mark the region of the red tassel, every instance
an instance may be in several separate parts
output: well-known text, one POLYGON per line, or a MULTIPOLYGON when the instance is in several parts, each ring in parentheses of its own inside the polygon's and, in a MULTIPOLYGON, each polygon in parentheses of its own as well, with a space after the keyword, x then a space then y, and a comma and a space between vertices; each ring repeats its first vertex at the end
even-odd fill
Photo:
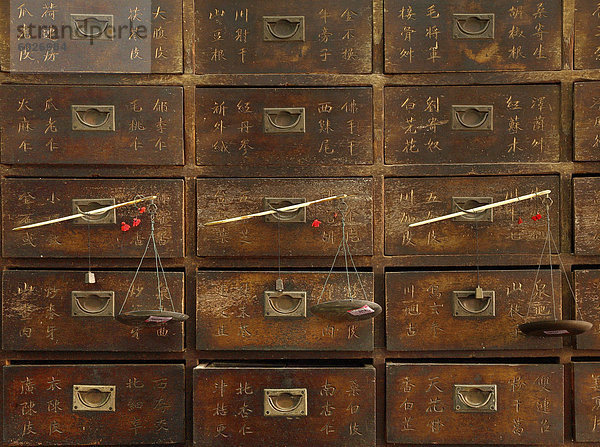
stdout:
POLYGON ((135 227, 139 226, 141 224, 141 220, 138 218, 134 218, 133 221, 132 226, 135 227))
POLYGON ((125 232, 129 231, 131 227, 127 223, 123 222, 121 224, 121 231, 125 232))
POLYGON ((522 218, 519 217, 518 222, 518 224, 522 224, 523 222, 522 218))
POLYGON ((145 213, 147 209, 146 209, 145 205, 143 208, 142 206, 139 210, 140 215, 141 214, 145 213))
POLYGON ((312 223, 312 227, 318 228, 322 222, 317 219, 315 219, 312 223))

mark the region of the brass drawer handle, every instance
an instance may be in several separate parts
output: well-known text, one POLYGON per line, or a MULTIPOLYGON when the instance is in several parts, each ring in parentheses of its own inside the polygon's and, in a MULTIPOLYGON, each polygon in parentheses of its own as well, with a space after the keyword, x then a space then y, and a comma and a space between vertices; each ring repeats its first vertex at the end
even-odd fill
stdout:
POLYGON ((494 29, 495 15, 492 13, 487 13, 485 14, 453 14, 453 37, 456 39, 494 39, 494 29))
POLYGON ((115 411, 116 386, 92 385, 73 385, 73 411, 90 411, 113 412, 115 411))
POLYGON ((72 291, 72 316, 103 317, 110 317, 114 316, 114 299, 115 293, 112 291, 72 291))
POLYGON ((454 384, 454 408, 456 412, 487 413, 497 411, 497 385, 458 385, 454 384))
POLYGON ((71 23, 73 32, 71 34, 71 40, 78 40, 91 39, 94 40, 113 40, 114 19, 114 15, 86 14, 71 14, 71 23))
POLYGON ((115 111, 113 105, 71 105, 72 115, 72 130, 77 131, 115 131, 115 111))
MULTIPOLYGON (((455 212, 467 210, 493 203, 493 198, 489 197, 452 197, 452 212, 455 212)), ((493 209, 489 209, 475 213, 469 213, 452 219, 453 221, 460 222, 493 222, 493 209)))
POLYGON ((284 291, 280 292, 274 291, 264 291, 264 316, 267 317, 293 318, 306 317, 306 303, 307 293, 302 291, 284 291))
POLYGON ((264 133, 270 134, 273 133, 305 133, 305 108, 263 108, 263 127, 264 133))
POLYGON ((452 130, 478 131, 484 131, 493 130, 493 105, 452 105, 452 130))
POLYGON ((264 389, 264 416, 273 417, 290 417, 307 416, 307 388, 289 388, 287 389, 264 389))
MULTIPOLYGON (((73 199, 72 204, 73 214, 86 213, 101 208, 115 205, 116 201, 113 197, 112 199, 73 199)), ((77 219, 73 219, 73 223, 79 225, 97 225, 116 224, 116 213, 114 208, 101 214, 89 214, 77 219)))
POLYGON ((452 291, 453 310, 454 317, 495 317, 495 291, 484 291, 480 289, 480 296, 478 296, 477 290, 473 291, 452 291))
POLYGON ((263 37, 264 41, 305 41, 305 16, 263 16, 263 37))
MULTIPOLYGON (((265 222, 299 223, 306 223, 306 208, 304 207, 295 210, 279 212, 265 216, 265 222)), ((264 211, 281 208, 306 202, 306 199, 302 198, 263 198, 264 211)))

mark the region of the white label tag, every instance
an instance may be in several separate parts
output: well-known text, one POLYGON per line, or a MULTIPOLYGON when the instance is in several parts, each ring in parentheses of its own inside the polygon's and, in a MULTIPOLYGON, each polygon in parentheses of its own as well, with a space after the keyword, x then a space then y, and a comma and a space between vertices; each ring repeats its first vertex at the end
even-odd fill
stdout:
POLYGON ((547 331, 544 331, 544 334, 549 335, 564 335, 569 334, 569 331, 565 330, 551 330, 547 331))
POLYGON ((151 316, 144 321, 147 323, 164 323, 168 322, 172 320, 172 317, 165 317, 155 316, 151 316))
POLYGON ((354 316, 358 316, 363 315, 370 314, 375 312, 372 308, 367 305, 363 305, 365 306, 359 308, 347 311, 350 314, 354 316))

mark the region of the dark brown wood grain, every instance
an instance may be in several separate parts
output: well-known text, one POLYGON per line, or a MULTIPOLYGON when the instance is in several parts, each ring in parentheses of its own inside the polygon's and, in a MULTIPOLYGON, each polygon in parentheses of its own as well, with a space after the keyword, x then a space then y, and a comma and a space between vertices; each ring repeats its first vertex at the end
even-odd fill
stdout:
POLYGON ((600 408, 599 404, 600 396, 600 365, 597 363, 575 363, 573 366, 574 382, 574 414, 575 428, 574 433, 576 442, 598 442, 600 438, 598 431, 598 424, 600 424, 600 408))
POLYGON ((600 83, 596 82, 579 82, 574 84, 574 157, 576 161, 596 161, 600 160, 600 106, 599 100, 600 96, 600 83))
POLYGON ((597 224, 598 214, 598 205, 599 201, 597 191, 600 190, 600 178, 593 177, 583 178, 573 178, 574 217, 575 253, 585 255, 600 254, 600 235, 597 224))
POLYGON ((600 345, 600 333, 598 321, 600 305, 600 298, 599 294, 600 286, 600 270, 594 269, 587 269, 581 270, 579 269, 574 272, 575 282, 575 294, 577 305, 578 313, 577 317, 586 321, 593 323, 593 329, 576 337, 577 349, 597 349, 600 345))
POLYGON ((596 68, 600 68, 600 39, 598 35, 597 27, 600 26, 600 11, 596 2, 592 0, 575 0, 575 12, 574 16, 575 24, 574 57, 575 69, 596 68))

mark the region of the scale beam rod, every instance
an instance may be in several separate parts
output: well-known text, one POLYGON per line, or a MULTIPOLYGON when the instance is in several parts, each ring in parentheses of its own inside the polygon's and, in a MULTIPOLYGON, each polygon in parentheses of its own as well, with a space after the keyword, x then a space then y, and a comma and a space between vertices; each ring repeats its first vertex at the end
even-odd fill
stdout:
POLYGON ((311 205, 323 202, 338 199, 342 199, 349 196, 346 194, 342 194, 302 203, 288 206, 276 209, 264 211, 260 212, 237 217, 205 223, 204 226, 210 226, 246 220, 251 218, 258 217, 275 214, 279 212, 284 212, 293 211, 302 208, 307 207, 311 205))
POLYGON ((478 207, 463 211, 461 211, 438 217, 419 222, 413 223, 409 225, 409 228, 420 226, 453 218, 463 216, 468 214, 481 212, 490 209, 526 200, 545 195, 548 196, 551 192, 551 190, 546 190, 535 193, 529 194, 514 198, 478 207))
POLYGON ((158 196, 155 195, 151 195, 153 196, 148 196, 138 199, 109 206, 96 209, 88 212, 75 214, 46 221, 41 222, 13 228, 13 231, 17 231, 40 227, 53 224, 76 219, 89 215, 93 215, 102 214, 113 209, 135 204, 145 201, 158 199, 158 196))

